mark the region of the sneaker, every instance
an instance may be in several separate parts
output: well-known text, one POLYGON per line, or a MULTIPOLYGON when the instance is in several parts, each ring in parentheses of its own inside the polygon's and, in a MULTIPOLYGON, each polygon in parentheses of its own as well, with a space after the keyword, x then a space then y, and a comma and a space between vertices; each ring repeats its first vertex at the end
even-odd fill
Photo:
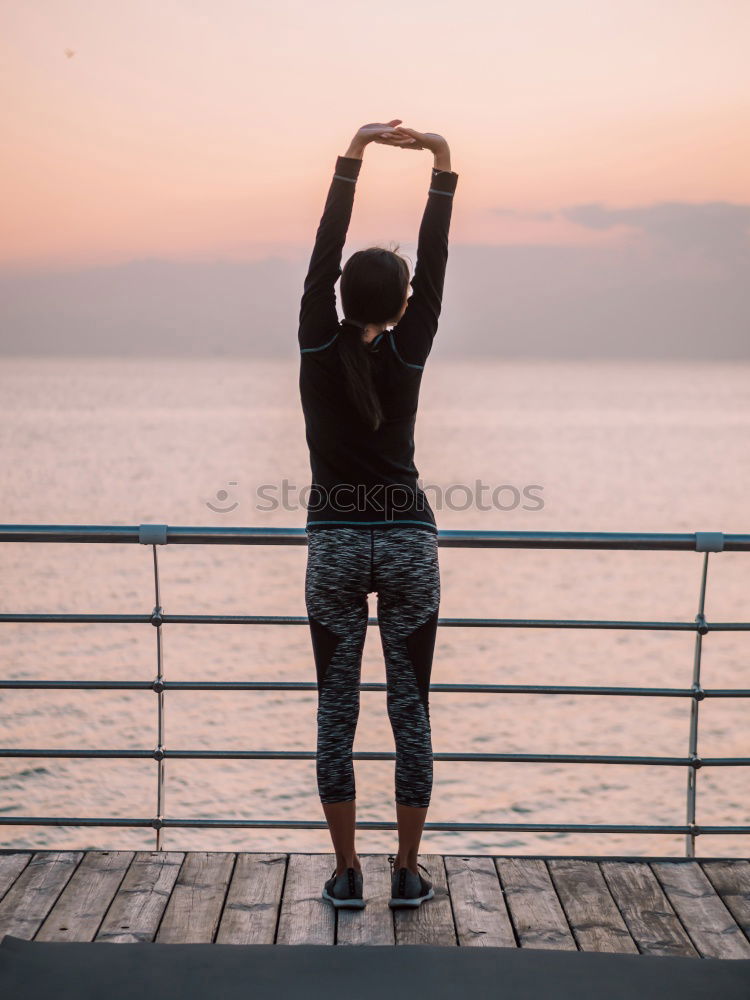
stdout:
POLYGON ((332 903, 335 908, 342 908, 361 909, 366 905, 363 895, 363 873, 349 866, 341 875, 337 876, 335 868, 331 877, 324 884, 322 897, 332 903))
MULTIPOLYGON (((415 874, 408 867, 402 867, 394 871, 395 856, 389 856, 388 860, 391 866, 391 897, 388 903, 390 908, 405 907, 414 908, 419 906, 426 900, 434 897, 434 889, 431 881, 425 878, 419 873, 415 874)), ((429 875, 429 871, 418 862, 418 866, 429 875)))

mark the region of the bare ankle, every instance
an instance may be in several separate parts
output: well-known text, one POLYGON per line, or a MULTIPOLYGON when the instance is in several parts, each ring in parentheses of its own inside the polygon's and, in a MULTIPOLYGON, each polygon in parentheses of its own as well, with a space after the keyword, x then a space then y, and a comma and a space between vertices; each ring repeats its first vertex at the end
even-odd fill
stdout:
POLYGON ((360 872, 362 871, 361 864, 359 857, 355 854, 352 860, 347 859, 337 860, 336 874, 339 875, 346 871, 350 867, 354 868, 355 871, 360 872))
POLYGON ((401 856, 398 852, 395 856, 395 861, 394 866, 397 871, 401 867, 406 867, 415 874, 418 874, 417 859, 418 855, 414 854, 412 855, 405 853, 405 861, 401 859, 401 856))

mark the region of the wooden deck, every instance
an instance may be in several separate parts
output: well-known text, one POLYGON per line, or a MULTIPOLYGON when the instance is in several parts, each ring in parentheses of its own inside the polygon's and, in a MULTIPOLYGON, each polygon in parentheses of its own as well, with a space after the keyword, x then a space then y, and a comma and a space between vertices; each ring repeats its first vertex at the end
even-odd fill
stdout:
POLYGON ((0 934, 45 941, 186 942, 372 945, 415 944, 516 947, 745 959, 750 958, 750 861, 746 859, 628 859, 421 854, 420 860, 430 871, 437 895, 415 911, 389 910, 389 866, 385 854, 362 854, 367 907, 360 911, 337 911, 319 895, 335 864, 332 854, 314 854, 148 851, 5 851, 0 854, 0 934))

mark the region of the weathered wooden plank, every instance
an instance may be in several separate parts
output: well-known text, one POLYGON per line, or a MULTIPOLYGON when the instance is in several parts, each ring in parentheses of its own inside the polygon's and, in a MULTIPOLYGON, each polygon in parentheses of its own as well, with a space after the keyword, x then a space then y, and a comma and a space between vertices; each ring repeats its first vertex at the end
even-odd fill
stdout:
POLYGON ((631 934, 641 953, 668 956, 698 957, 698 953, 673 910, 660 884, 646 861, 601 861, 600 867, 631 934))
POLYGON ((427 877, 433 884, 435 896, 415 909, 397 909, 393 910, 396 944, 424 944, 444 946, 457 946, 457 941, 443 858, 440 854, 422 854, 418 859, 430 873, 427 877))
POLYGON ((750 938, 750 861, 743 859, 724 860, 700 862, 704 872, 740 927, 748 938, 750 938))
POLYGON ((705 957, 728 958, 750 958, 750 944, 697 862, 673 862, 663 861, 650 863, 667 896, 700 954, 705 957))
POLYGON ((0 902, 0 937, 8 934, 31 941, 73 873, 84 855, 82 851, 66 852, 43 851, 35 853, 0 902))
POLYGON ((493 859, 487 856, 445 856, 444 860, 450 897, 452 904, 459 946, 512 947, 517 946, 510 917, 493 859))
POLYGON ((150 942, 154 939, 185 855, 181 852, 152 851, 148 852, 137 852, 109 909, 94 940, 119 943, 150 942))
POLYGON ((555 889, 580 950, 585 951, 623 953, 638 953, 638 949, 614 901, 597 862, 563 858, 552 858, 547 863, 555 889))
POLYGON ((235 860, 234 852, 214 852, 194 851, 186 855, 171 893, 155 939, 159 943, 212 943, 218 927, 235 860))
POLYGON ((216 938, 216 943, 247 944, 274 944, 287 861, 287 854, 250 853, 240 852, 237 857, 216 938))
POLYGON ((4 897, 8 890, 16 879, 25 868, 32 856, 31 852, 18 852, 20 853, 0 854, 0 900, 4 897))
MULTIPOLYGON (((386 854, 371 855, 359 854, 364 880, 364 896, 368 905, 362 910, 352 910, 340 909, 337 914, 336 944, 341 945, 392 945, 396 944, 393 915, 387 904, 390 894, 390 868, 386 854)), ((425 905, 431 905, 432 901, 428 901, 425 905)))
POLYGON ((294 854, 290 856, 285 881, 276 944, 334 944, 335 926, 335 914, 333 905, 322 897, 323 884, 336 868, 335 854, 294 854))
POLYGON ((518 939, 521 947, 563 950, 577 950, 576 943, 568 924, 545 863, 542 859, 513 857, 509 858, 495 857, 495 863, 518 939))
POLYGON ((87 851, 39 930, 35 939, 41 941, 92 941, 133 858, 133 852, 101 851, 87 851))

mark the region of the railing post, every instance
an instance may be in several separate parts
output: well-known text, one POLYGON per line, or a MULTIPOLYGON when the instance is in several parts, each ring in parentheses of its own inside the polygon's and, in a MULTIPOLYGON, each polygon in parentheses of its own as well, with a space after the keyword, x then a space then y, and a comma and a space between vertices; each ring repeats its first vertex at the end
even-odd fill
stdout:
POLYGON ((686 835, 685 852, 687 857, 695 857, 697 785, 697 772, 701 765, 701 761, 698 755, 699 703, 705 696, 701 683, 701 662, 703 637, 708 631, 705 615, 705 603, 709 552, 723 551, 723 534, 719 532, 695 532, 696 550, 704 552, 699 596, 698 611, 695 618, 696 624, 696 633, 694 651, 691 708, 689 736, 689 755, 691 763, 688 770, 686 824, 690 826, 690 832, 686 835))
POLYGON ((167 544, 167 525, 151 524, 140 524, 139 529, 139 541, 144 544, 152 544, 153 555, 155 598, 155 604, 151 617, 151 622, 156 628, 157 654, 157 675, 152 688, 157 694, 157 745, 154 755, 157 762, 157 777, 156 816, 154 822, 156 830, 156 851, 163 850, 162 834, 165 802, 165 772, 164 753, 165 715, 164 692, 162 619, 163 609, 161 605, 157 553, 157 544, 167 544))

